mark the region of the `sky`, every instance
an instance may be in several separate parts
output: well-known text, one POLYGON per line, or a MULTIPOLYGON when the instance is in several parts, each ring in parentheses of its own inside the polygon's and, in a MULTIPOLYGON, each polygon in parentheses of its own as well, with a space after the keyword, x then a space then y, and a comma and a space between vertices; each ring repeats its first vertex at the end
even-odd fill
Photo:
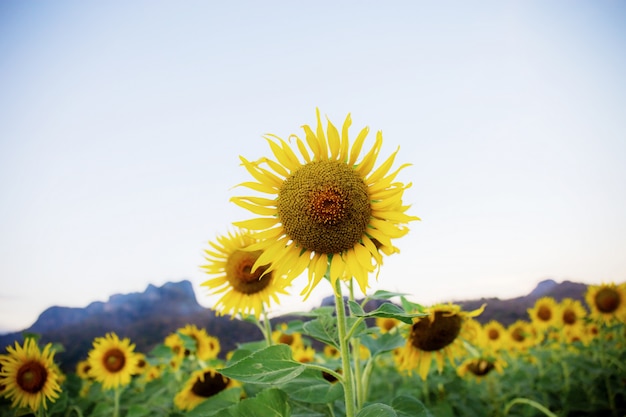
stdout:
MULTIPOLYGON (((106 301, 112 294, 144 291, 148 285, 190 279, 201 304, 210 307, 216 301, 199 285, 209 277, 200 269, 208 242, 232 229, 231 222, 254 217, 228 200, 249 193, 235 185, 252 179, 239 162, 239 154, 250 160, 271 155, 263 134, 272 133, 285 138, 315 123, 315 108, 339 126, 351 112, 353 139, 362 127, 370 126, 369 146, 380 129, 384 138, 380 161, 400 147, 395 164, 411 163, 397 178, 412 185, 403 200, 422 221, 410 223, 410 234, 394 242, 401 252, 385 259, 377 281, 372 276, 370 293, 378 289, 407 293, 410 300, 424 304, 484 297, 510 298, 528 293, 543 279, 594 284, 626 281, 626 3, 617 1, 339 2, 74 1, 30 2, 7 0, 0 5, 0 332, 24 330, 49 306, 84 307, 94 301, 106 301)), ((272 312, 299 311, 333 293, 321 283, 306 305, 298 294, 307 280, 303 276, 272 312)))

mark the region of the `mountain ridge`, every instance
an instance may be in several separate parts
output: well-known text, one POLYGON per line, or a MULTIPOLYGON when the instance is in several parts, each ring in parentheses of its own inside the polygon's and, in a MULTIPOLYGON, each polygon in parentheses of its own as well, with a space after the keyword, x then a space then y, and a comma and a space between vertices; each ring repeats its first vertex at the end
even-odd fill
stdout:
MULTIPOLYGON (((193 287, 189 279, 176 282, 169 282, 160 287, 149 284, 145 291, 111 295, 107 301, 95 301, 82 308, 72 307, 52 306, 43 311, 33 325, 22 331, 0 335, 0 347, 5 347, 23 339, 24 333, 35 333, 41 335, 41 343, 58 343, 64 346, 64 351, 57 354, 63 371, 73 371, 77 361, 85 358, 95 337, 103 336, 109 332, 115 332, 120 338, 127 337, 136 345, 138 351, 147 352, 163 340, 167 335, 188 324, 192 324, 205 329, 209 334, 218 338, 222 347, 222 355, 235 348, 238 343, 262 339, 260 331, 254 324, 229 316, 218 316, 212 309, 203 307, 197 301, 193 287)), ((467 310, 473 310, 487 302, 487 309, 476 319, 483 324, 493 319, 507 325, 519 319, 527 319, 527 309, 532 307, 537 299, 548 295, 559 301, 566 297, 576 299, 583 303, 587 285, 568 281, 558 283, 550 279, 542 281, 527 295, 509 299, 485 298, 452 302, 467 310)), ((273 323, 298 318, 291 313, 272 318, 273 323)), ((366 305, 366 310, 374 309, 380 304, 379 299, 366 305)))

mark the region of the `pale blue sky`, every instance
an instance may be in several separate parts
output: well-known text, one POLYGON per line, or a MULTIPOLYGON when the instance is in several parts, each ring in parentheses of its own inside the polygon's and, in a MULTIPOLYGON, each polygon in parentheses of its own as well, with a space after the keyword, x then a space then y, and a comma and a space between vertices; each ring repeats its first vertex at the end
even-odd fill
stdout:
MULTIPOLYGON (((365 124, 384 133, 383 158, 401 146, 398 163, 413 163, 399 178, 414 185, 404 196, 422 222, 412 224, 410 235, 396 242, 402 253, 386 259, 375 288, 403 291, 422 304, 484 296, 510 297, 525 294, 544 278, 592 283, 626 280, 626 3, 616 1, 404 2, 200 2, 189 1, 25 2, 9 0, 0 5, 0 332, 26 328, 50 305, 79 306, 108 299, 110 294, 143 291, 148 284, 191 279, 204 306, 213 304, 198 285, 206 279, 199 267, 206 242, 227 231, 231 222, 252 217, 227 200, 246 191, 231 187, 250 178, 238 163, 238 154, 253 159, 270 153, 261 135, 270 131, 284 137, 315 121, 315 107, 337 124, 351 111, 354 136, 365 124)), ((298 288, 282 304, 286 310, 302 308, 298 288)), ((311 302, 331 293, 320 285, 311 302)))

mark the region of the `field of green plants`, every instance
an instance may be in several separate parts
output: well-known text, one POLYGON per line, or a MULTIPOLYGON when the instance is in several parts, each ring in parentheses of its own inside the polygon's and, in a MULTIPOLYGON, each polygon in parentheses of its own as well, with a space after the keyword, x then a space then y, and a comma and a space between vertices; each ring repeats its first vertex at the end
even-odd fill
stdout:
MULTIPOLYGON (((623 416, 626 412, 626 328, 621 320, 600 320, 586 311, 571 324, 571 299, 558 303, 548 298, 540 299, 527 320, 505 327, 496 322, 482 325, 453 306, 441 305, 425 308, 401 298, 402 303, 386 303, 367 313, 355 301, 348 301, 346 321, 351 353, 349 366, 356 416, 623 416), (426 320, 428 324, 428 343, 445 344, 440 350, 417 352, 417 324, 426 320), (463 317, 462 328, 451 342, 450 326, 445 324, 450 317, 463 317), (540 321, 546 312, 542 305, 550 310, 550 320, 540 321), (450 315, 432 314, 433 311, 449 311, 450 315)), ((214 416, 251 417, 290 416, 346 416, 345 378, 347 367, 342 366, 335 308, 323 307, 310 312, 310 320, 283 323, 270 330, 261 321, 251 318, 264 331, 265 339, 242 345, 233 352, 221 352, 218 340, 195 326, 187 326, 170 335, 150 352, 135 352, 132 343, 110 335, 94 341, 94 349, 74 373, 65 375, 45 360, 44 348, 32 343, 30 360, 13 349, 2 357, 4 398, 0 407, 1 416, 26 415, 68 416, 214 416), (46 382, 28 385, 28 371, 41 378, 32 363, 38 360, 47 368, 46 382), (12 407, 12 402, 26 400, 39 388, 46 399, 31 408, 27 402, 12 407), (10 390, 11 354, 21 367, 16 374, 18 389, 10 390), (111 365, 93 369, 94 357, 111 365), (42 385, 53 380, 58 383, 58 390, 42 385)), ((399 295, 379 291, 371 297, 387 300, 399 295)), ((49 346, 51 352, 63 346, 49 346)))

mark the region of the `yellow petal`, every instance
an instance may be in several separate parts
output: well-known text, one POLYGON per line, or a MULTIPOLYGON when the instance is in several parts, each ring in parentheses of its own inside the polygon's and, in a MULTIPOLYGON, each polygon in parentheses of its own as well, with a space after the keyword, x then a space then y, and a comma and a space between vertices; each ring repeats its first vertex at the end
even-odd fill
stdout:
POLYGON ((351 117, 350 112, 346 117, 342 129, 341 144, 341 148, 339 158, 339 160, 346 163, 349 155, 349 142, 348 131, 351 124, 351 117))
POLYGON ((354 143, 350 152, 350 158, 348 162, 350 166, 354 165, 359 155, 363 143, 369 132, 369 127, 364 127, 359 133, 354 143))
POLYGON ((320 151, 321 151, 319 155, 321 160, 328 160, 328 148, 323 128, 321 120, 320 113, 318 108, 316 108, 316 114, 317 122, 316 133, 317 139, 320 145, 320 151))
POLYGON ((362 177, 366 177, 366 176, 372 169, 375 164, 378 154, 382 146, 382 132, 378 131, 376 137, 375 144, 365 156, 361 162, 357 165, 356 170, 362 177))
POLYGON ((328 145, 330 149, 330 157, 332 160, 336 160, 339 154, 340 150, 340 139, 339 134, 337 130, 330 120, 327 119, 327 127, 328 141, 328 145))
POLYGON ((369 175, 367 179, 367 183, 373 183, 384 177, 392 166, 396 156, 400 148, 398 147, 395 152, 390 155, 385 162, 370 175, 369 175))
POLYGON ((399 172, 403 169, 411 165, 412 164, 402 164, 398 169, 388 176, 382 179, 372 183, 366 181, 370 195, 372 195, 379 191, 383 190, 389 187, 399 172))
POLYGON ((251 175, 260 182, 274 187, 279 188, 282 186, 283 180, 266 170, 257 166, 257 165, 252 163, 248 161, 244 158, 240 156, 240 160, 242 161, 242 164, 251 175))
POLYGON ((270 194, 277 194, 279 190, 279 188, 262 183, 248 182, 244 182, 237 185, 238 186, 243 186, 251 189, 257 191, 270 194))
POLYGON ((276 208, 261 206, 251 203, 245 200, 245 198, 235 197, 231 197, 231 201, 236 203, 237 205, 250 211, 256 214, 264 216, 267 215, 276 215, 277 211, 276 208))
MULTIPOLYGON (((280 222, 275 218, 256 218, 242 221, 233 222, 233 225, 250 230, 262 230, 271 228, 277 225, 280 222)), ((237 202, 234 203, 237 204, 237 202)))
POLYGON ((311 159, 307 150, 302 140, 295 135, 291 135, 290 138, 295 138, 295 139, 297 146, 305 161, 307 163, 311 162, 311 159))

